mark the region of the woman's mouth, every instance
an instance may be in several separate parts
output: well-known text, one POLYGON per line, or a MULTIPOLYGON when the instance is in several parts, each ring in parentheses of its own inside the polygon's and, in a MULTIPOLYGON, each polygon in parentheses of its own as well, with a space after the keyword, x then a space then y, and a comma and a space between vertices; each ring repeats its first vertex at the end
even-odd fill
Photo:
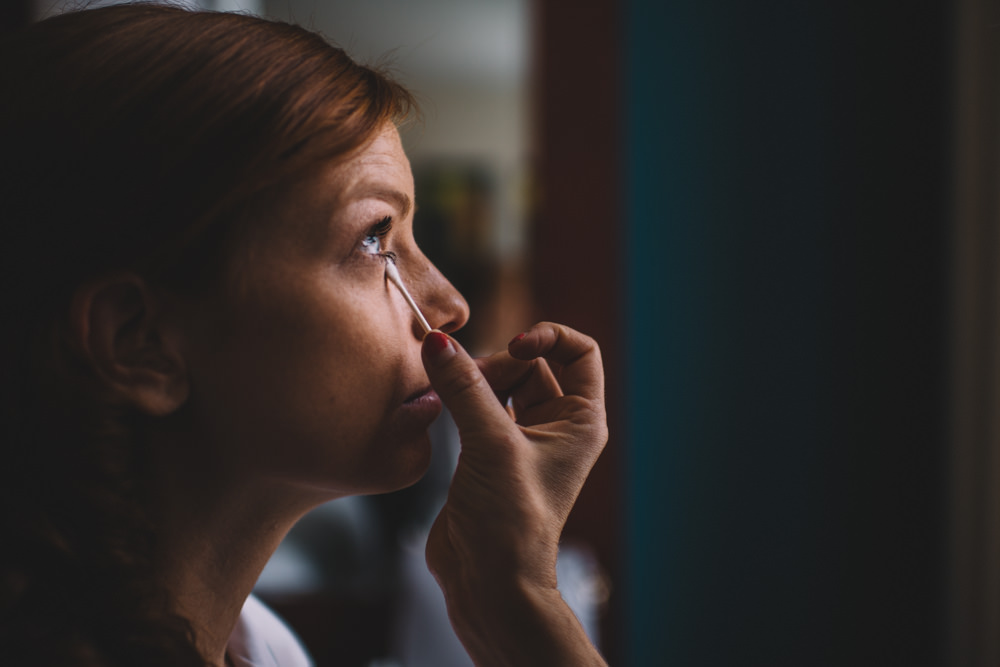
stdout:
POLYGON ((407 404, 422 400, 428 397, 429 394, 434 394, 434 398, 437 398, 436 394, 431 386, 428 385, 412 393, 404 400, 404 404, 407 404))
POLYGON ((436 392, 429 385, 407 396, 401 407, 401 411, 405 416, 405 420, 423 428, 429 426, 440 413, 442 409, 442 403, 436 392))

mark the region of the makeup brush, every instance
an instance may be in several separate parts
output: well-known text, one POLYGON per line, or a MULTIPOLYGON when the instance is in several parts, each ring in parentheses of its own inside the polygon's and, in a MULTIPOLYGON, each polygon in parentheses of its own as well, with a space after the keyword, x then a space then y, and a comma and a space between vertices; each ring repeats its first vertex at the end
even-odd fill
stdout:
POLYGON ((433 330, 403 283, 395 263, 395 259, 390 257, 386 263, 386 276, 400 291, 424 330, 425 335, 433 330))

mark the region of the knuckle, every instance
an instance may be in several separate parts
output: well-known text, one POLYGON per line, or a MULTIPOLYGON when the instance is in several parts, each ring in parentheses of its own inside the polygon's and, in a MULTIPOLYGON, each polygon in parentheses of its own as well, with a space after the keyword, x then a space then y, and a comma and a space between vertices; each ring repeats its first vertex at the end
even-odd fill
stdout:
POLYGON ((572 354, 576 360, 593 354, 599 360, 601 356, 600 346, 596 339, 588 335, 569 328, 562 328, 558 333, 558 344, 564 345, 566 350, 572 350, 572 354))
POLYGON ((588 353, 597 355, 600 359, 601 352, 599 344, 595 338, 585 334, 580 334, 580 345, 585 354, 588 353))
POLYGON ((572 414, 581 416, 581 421, 587 422, 592 421, 596 416, 596 407, 593 402, 579 395, 570 394, 562 397, 562 401, 564 408, 572 414))
POLYGON ((581 424, 603 424, 606 422, 605 411, 602 402, 590 399, 577 395, 568 395, 562 397, 563 409, 567 411, 571 416, 571 421, 581 424))

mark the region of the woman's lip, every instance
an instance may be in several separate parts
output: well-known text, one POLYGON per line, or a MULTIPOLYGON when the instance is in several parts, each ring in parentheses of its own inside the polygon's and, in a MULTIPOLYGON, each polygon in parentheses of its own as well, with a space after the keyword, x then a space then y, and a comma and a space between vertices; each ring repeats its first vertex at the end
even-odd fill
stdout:
POLYGON ((437 399, 437 396, 432 387, 429 386, 429 385, 409 395, 404 401, 404 403, 413 403, 426 397, 430 394, 434 394, 434 398, 437 399))
POLYGON ((442 401, 433 389, 427 388, 415 393, 402 404, 398 413, 405 423, 409 423, 421 429, 425 429, 438 417, 443 407, 442 401))

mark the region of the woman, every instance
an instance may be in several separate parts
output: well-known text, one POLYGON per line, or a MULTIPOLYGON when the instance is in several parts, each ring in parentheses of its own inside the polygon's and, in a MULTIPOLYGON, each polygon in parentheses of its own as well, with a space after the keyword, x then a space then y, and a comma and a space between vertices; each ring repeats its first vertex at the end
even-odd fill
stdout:
POLYGON ((513 340, 508 350, 475 362, 448 335, 468 319, 466 303, 418 250, 412 237, 413 182, 395 127, 412 109, 407 91, 301 28, 240 15, 202 13, 140 3, 63 15, 36 25, 1 46, 0 219, 2 226, 2 448, 2 652, 4 665, 251 665, 253 646, 280 653, 286 664, 301 664, 302 652, 249 594, 262 566, 292 524, 313 506, 339 496, 395 490, 418 480, 430 459, 426 428, 445 402, 460 429, 463 450, 447 502, 431 532, 426 557, 444 591, 455 630, 480 665, 603 665, 556 589, 554 569, 559 531, 606 438, 600 353, 592 340, 566 327, 543 322, 513 340), (394 261, 435 331, 425 337, 401 296, 384 278, 387 261, 394 261))

